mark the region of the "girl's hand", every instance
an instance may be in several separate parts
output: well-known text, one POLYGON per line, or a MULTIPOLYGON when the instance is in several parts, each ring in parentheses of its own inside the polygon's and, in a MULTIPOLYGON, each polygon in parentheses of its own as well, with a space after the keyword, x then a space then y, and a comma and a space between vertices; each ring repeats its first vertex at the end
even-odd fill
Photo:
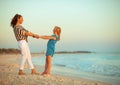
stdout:
POLYGON ((39 38, 42 38, 40 35, 39 38))

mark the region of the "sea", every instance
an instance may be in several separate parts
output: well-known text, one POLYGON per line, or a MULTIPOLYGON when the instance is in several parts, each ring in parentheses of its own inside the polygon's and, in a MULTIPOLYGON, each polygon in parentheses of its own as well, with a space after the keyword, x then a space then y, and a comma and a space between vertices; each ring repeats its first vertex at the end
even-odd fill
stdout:
MULTIPOLYGON (((72 53, 68 54, 55 54, 52 58, 52 66, 51 73, 54 74, 73 77, 79 78, 83 78, 88 79, 95 80, 103 82, 109 83, 113 85, 120 85, 120 53, 77 53, 73 54, 72 53)), ((42 58, 41 55, 40 56, 36 56, 32 58, 33 63, 36 65, 43 65, 44 67, 45 61, 45 57, 46 59, 45 55, 42 55, 42 58)))

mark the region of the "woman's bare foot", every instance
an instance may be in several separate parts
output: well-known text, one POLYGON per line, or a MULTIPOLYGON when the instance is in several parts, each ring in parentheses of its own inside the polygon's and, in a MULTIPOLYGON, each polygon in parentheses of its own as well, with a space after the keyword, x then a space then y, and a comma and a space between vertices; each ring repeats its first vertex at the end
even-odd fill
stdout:
POLYGON ((31 74, 35 75, 39 75, 39 73, 36 73, 38 72, 34 69, 31 69, 31 74))
POLYGON ((19 70, 18 75, 24 75, 26 74, 22 71, 24 70, 19 70))

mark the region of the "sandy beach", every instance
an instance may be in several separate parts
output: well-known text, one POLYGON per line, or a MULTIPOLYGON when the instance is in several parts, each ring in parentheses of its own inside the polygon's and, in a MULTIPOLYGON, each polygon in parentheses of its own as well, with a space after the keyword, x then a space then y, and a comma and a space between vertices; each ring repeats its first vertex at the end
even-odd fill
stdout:
MULTIPOLYGON (((0 54, 0 85, 110 85, 112 84, 103 83, 105 82, 96 81, 80 78, 75 78, 67 76, 53 74, 52 73, 50 77, 47 77, 39 75, 31 75, 30 70, 28 67, 28 65, 25 65, 25 70, 23 71, 27 74, 25 75, 19 75, 17 74, 19 69, 20 55, 21 54, 0 54)), ((45 66, 35 65, 36 70, 40 73, 43 71, 44 67, 45 66)), ((32 56, 34 56, 33 54, 32 56)))

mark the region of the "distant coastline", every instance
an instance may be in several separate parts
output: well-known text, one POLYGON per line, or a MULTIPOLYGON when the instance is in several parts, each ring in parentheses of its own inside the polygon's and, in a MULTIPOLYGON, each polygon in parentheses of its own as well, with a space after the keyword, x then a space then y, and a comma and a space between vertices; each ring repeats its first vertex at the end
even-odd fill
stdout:
POLYGON ((54 52, 57 54, 69 54, 72 53, 70 54, 79 53, 94 53, 90 51, 61 51, 59 52, 54 52))
MULTIPOLYGON (((20 54, 20 50, 19 49, 11 48, 5 49, 7 48, 0 48, 0 54, 20 54)), ((58 54, 69 54, 72 53, 70 54, 81 53, 94 53, 96 52, 86 51, 61 51, 57 52, 54 53, 58 54)), ((38 53, 32 53, 35 54, 44 54, 44 52, 40 52, 38 53)))
POLYGON ((7 48, 0 48, 0 54, 20 54, 20 50, 19 49, 11 48, 5 49, 7 48))

